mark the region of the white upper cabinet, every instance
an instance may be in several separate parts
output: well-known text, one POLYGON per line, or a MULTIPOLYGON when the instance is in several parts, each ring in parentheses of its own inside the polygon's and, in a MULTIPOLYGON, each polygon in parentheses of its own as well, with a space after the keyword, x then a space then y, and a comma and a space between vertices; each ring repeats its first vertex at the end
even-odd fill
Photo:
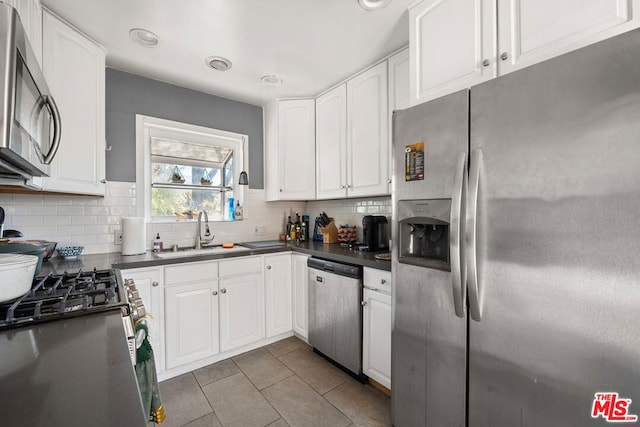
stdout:
POLYGON ((62 129, 60 148, 51 165, 50 178, 44 178, 42 184, 45 191, 98 195, 104 195, 105 163, 105 53, 103 49, 63 21, 45 9, 43 15, 43 69, 46 80, 60 110, 62 129))
POLYGON ((393 111, 405 109, 411 107, 410 96, 410 56, 409 47, 389 57, 388 61, 389 95, 388 103, 389 119, 388 127, 389 137, 389 193, 391 193, 391 180, 393 176, 393 160, 392 156, 393 136, 393 111))
POLYGON ((385 61, 347 81, 347 184, 348 196, 356 197, 388 194, 389 166, 388 103, 388 80, 387 65, 385 61))
POLYGON ((267 174, 267 200, 315 200, 315 99, 296 99, 294 100, 279 100, 266 109, 267 119, 267 144, 265 152, 268 167, 267 174))
POLYGON ((409 10, 410 19, 411 79, 411 104, 414 105, 464 88, 496 76, 495 57, 497 36, 496 31, 496 10, 495 0, 425 0, 409 10))
POLYGON ((346 134, 346 84, 342 84, 316 99, 316 168, 317 172, 316 183, 316 195, 318 199, 337 198, 346 196, 346 134))
POLYGON ((509 0, 498 0, 498 17, 499 50, 497 55, 499 73, 504 74, 599 41, 639 26, 640 22, 640 1, 634 0, 509 0))
POLYGON ((317 185, 316 195, 318 199, 383 195, 389 194, 389 127, 387 62, 385 61, 369 69, 319 97, 316 101, 316 151, 317 185))
POLYGON ((411 104, 415 105, 482 82, 604 39, 636 27, 640 24, 639 18, 640 0, 591 0, 587 2, 575 0, 425 0, 410 9, 411 81, 411 104))

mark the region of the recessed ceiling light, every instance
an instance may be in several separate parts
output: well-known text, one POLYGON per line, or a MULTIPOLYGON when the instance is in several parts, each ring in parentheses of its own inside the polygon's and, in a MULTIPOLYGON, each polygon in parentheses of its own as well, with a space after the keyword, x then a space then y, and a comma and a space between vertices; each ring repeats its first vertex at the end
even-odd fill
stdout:
POLYGON ((136 42, 146 47, 156 47, 159 43, 159 37, 154 33, 148 30, 140 28, 134 28, 129 31, 130 38, 136 42))
POLYGON ((205 59, 205 63, 210 67, 216 70, 221 71, 225 71, 229 70, 232 66, 231 61, 223 57, 217 56, 211 56, 205 59))
POLYGON ((275 75, 265 75, 260 80, 263 85, 271 87, 277 86, 283 83, 283 79, 275 75))
POLYGON ((381 9, 385 7, 389 4, 391 0, 358 0, 359 3, 361 7, 369 11, 381 9))

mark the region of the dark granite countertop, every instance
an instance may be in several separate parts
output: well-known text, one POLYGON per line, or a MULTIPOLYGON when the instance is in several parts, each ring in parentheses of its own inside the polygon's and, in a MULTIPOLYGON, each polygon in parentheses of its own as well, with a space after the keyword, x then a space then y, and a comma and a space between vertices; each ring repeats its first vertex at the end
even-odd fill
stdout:
POLYGON ((111 311, 0 331, 0 401, 1 425, 9 427, 25 426, 104 427, 121 426, 142 427, 146 425, 133 366, 129 355, 120 310, 111 311))
POLYGON ((283 245, 225 253, 218 252, 204 255, 184 256, 176 258, 160 258, 153 253, 149 251, 141 255, 124 256, 119 253, 112 253, 88 255, 82 255, 75 259, 71 260, 55 257, 43 263, 41 275, 45 275, 49 273, 59 274, 65 272, 75 272, 79 270, 106 269, 112 268, 117 269, 126 269, 159 266, 197 261, 224 259, 242 256, 265 254, 287 251, 298 252, 325 259, 384 270, 391 271, 391 262, 375 260, 375 252, 360 252, 341 247, 339 244, 325 244, 313 241, 296 243, 292 242, 283 245))

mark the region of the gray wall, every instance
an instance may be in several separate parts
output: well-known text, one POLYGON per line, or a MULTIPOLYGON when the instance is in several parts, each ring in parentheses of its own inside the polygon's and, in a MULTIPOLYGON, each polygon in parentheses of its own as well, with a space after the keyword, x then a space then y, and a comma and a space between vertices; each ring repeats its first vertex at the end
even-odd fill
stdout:
POLYGON ((113 181, 135 182, 136 155, 135 146, 135 115, 140 114, 249 135, 249 154, 248 171, 250 188, 263 189, 263 114, 262 107, 239 102, 172 85, 112 69, 106 69, 106 141, 113 148, 106 153, 106 179, 113 181))

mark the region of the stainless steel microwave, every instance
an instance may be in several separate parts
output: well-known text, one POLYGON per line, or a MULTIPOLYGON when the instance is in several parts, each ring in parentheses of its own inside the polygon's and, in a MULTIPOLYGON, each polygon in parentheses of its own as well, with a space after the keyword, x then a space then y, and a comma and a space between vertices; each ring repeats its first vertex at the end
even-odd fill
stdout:
POLYGON ((48 176, 50 164, 58 149, 61 133, 61 122, 58 110, 44 78, 42 71, 33 51, 17 12, 14 8, 0 2, 0 179, 3 183, 8 179, 29 180, 33 177, 48 176))

